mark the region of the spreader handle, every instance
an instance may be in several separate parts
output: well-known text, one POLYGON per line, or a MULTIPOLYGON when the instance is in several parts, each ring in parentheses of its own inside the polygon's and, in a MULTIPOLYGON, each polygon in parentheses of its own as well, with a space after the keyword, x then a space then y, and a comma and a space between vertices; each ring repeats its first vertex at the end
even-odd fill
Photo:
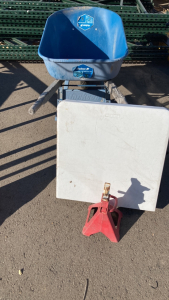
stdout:
POLYGON ((35 103, 30 107, 28 111, 31 115, 35 114, 38 109, 48 101, 62 84, 65 81, 59 80, 55 80, 50 86, 49 85, 45 91, 44 89, 44 91, 39 97, 35 103))

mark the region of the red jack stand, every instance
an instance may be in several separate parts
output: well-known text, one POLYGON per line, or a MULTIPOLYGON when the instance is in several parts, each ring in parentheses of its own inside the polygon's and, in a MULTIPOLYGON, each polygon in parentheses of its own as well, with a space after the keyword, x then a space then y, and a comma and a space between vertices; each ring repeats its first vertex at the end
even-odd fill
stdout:
POLYGON ((116 242, 116 244, 119 240, 119 234, 120 222, 122 217, 122 213, 116 208, 117 206, 118 201, 116 197, 109 194, 110 187, 110 183, 105 183, 104 189, 104 193, 102 195, 101 202, 96 204, 90 205, 88 209, 88 213, 85 225, 82 231, 83 235, 89 236, 96 233, 101 232, 110 239, 111 242, 116 242), (116 216, 118 216, 117 224, 115 226, 115 223, 112 217, 111 213, 115 213, 116 216), (91 209, 97 209, 97 210, 91 219, 89 220, 91 209), (110 200, 112 199, 116 200, 115 201, 114 205, 112 205, 114 201, 110 200))

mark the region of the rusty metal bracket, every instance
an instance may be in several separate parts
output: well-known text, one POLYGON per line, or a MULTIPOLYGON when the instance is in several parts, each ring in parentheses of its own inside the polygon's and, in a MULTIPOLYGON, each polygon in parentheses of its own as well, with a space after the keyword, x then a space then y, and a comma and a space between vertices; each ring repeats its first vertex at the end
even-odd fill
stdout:
POLYGON ((116 86, 112 81, 111 79, 109 82, 108 80, 105 84, 107 87, 109 91, 109 92, 113 97, 117 103, 122 104, 128 104, 125 98, 125 96, 123 96, 121 92, 120 92, 116 86))

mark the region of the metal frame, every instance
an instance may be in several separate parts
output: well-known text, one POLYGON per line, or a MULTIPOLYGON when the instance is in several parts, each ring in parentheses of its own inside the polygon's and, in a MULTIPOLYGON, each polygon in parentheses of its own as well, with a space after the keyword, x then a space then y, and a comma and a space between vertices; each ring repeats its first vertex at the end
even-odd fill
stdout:
MULTIPOLYGON (((117 103, 122 104, 127 104, 127 102, 125 99, 125 98, 112 81, 112 80, 105 82, 105 84, 103 85, 77 85, 69 85, 69 83, 68 81, 56 80, 47 88, 43 92, 35 102, 29 109, 28 111, 30 115, 34 115, 40 107, 50 100, 50 99, 59 89, 58 102, 64 100, 62 94, 62 89, 64 88, 68 89, 69 86, 71 86, 93 88, 93 87, 98 89, 101 87, 105 89, 105 100, 106 98, 106 94, 108 93, 113 96, 114 99, 117 103), (61 91, 60 89, 61 87, 61 91)), ((106 100, 105 102, 110 104, 110 100, 106 100)))
POLYGON ((138 6, 141 13, 146 13, 147 15, 147 12, 144 6, 141 2, 140 0, 136 0, 136 2, 138 6))

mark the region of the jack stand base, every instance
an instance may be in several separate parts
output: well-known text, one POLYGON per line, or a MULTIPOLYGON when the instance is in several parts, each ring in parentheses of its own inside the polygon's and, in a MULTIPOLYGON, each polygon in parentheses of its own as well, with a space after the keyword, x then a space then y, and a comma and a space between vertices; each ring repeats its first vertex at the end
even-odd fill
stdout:
POLYGON ((83 235, 89 236, 96 233, 101 232, 108 238, 109 238, 111 242, 118 242, 120 237, 119 238, 119 234, 120 222, 123 215, 122 214, 116 207, 117 207, 117 199, 115 196, 109 195, 108 199, 108 200, 105 201, 102 194, 101 202, 96 204, 90 205, 88 209, 88 213, 85 225, 82 231, 83 235), (92 209, 96 210, 96 211, 91 219, 89 220, 90 213, 92 209), (117 222, 115 222, 112 216, 112 213, 118 217, 117 222), (114 202, 114 201, 110 200, 109 202, 109 198, 115 200, 115 201, 114 205, 110 202, 114 202))

